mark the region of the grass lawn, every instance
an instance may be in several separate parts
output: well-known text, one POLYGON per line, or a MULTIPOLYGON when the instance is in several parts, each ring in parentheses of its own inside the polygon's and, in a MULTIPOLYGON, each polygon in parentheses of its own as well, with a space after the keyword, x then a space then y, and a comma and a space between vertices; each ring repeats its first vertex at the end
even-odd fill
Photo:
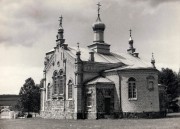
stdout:
POLYGON ((93 120, 60 120, 50 119, 34 118, 22 119, 0 120, 0 129, 180 129, 180 114, 174 114, 167 117, 168 118, 158 119, 113 119, 93 120))

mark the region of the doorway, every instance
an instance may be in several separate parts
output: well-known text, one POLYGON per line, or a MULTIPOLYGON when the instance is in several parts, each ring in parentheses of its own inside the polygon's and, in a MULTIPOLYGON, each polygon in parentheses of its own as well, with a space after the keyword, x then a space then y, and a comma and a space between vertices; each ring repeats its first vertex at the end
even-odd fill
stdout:
POLYGON ((105 106, 104 110, 105 108, 105 115, 110 115, 110 108, 111 104, 110 106, 111 102, 110 104, 111 98, 105 98, 104 100, 105 106))

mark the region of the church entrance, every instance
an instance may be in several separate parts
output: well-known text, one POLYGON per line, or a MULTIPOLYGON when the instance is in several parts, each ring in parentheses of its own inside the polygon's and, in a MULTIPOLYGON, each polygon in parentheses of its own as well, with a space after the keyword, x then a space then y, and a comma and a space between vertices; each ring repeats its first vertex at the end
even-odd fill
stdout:
POLYGON ((108 98, 104 98, 104 104, 105 108, 104 106, 105 111, 105 115, 110 115, 110 108, 111 104, 110 101, 111 103, 111 98, 109 96, 108 98))
POLYGON ((114 107, 114 86, 111 86, 103 84, 102 86, 97 88, 96 91, 97 95, 96 97, 97 101, 96 99, 97 107, 97 119, 105 118, 106 119, 113 117, 114 107))

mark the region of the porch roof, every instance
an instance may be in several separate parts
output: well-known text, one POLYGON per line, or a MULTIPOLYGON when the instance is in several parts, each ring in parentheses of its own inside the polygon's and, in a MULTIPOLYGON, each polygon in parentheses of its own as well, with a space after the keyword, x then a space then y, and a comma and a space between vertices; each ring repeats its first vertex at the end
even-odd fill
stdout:
POLYGON ((114 84, 110 79, 102 77, 98 77, 86 83, 86 85, 95 84, 100 83, 113 84, 114 84))

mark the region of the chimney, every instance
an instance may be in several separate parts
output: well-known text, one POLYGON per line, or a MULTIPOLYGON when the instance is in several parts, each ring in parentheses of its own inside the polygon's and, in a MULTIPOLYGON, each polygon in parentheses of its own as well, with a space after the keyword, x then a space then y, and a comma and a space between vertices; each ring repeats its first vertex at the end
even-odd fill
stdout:
POLYGON ((94 52, 89 52, 90 56, 89 61, 95 62, 94 61, 94 52))
POLYGON ((135 57, 138 57, 139 55, 139 53, 133 53, 134 58, 135 57))
POLYGON ((63 44, 64 51, 65 50, 67 50, 68 44, 63 44))

